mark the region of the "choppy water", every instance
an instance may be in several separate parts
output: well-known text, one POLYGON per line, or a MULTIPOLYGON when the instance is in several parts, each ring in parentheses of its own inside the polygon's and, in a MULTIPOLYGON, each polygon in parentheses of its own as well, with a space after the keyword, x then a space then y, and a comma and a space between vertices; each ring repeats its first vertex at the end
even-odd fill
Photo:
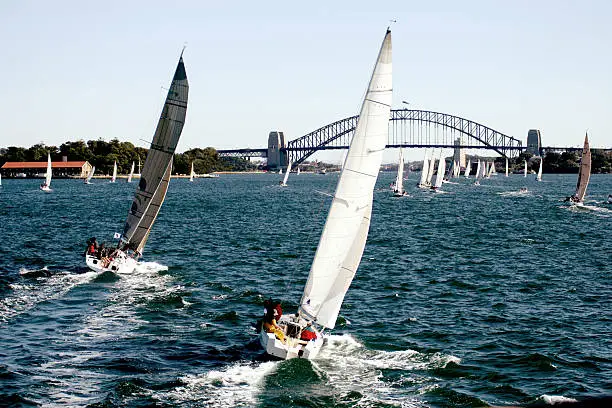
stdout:
POLYGON ((407 183, 411 197, 396 200, 385 188, 396 175, 381 172, 375 199, 371 232, 361 266, 345 300, 335 333, 316 361, 268 361, 259 350, 252 325, 262 312, 262 300, 269 296, 282 299, 285 311, 295 311, 324 221, 329 198, 316 192, 333 192, 338 175, 291 175, 288 188, 277 187, 278 174, 224 175, 217 179, 173 180, 137 274, 122 276, 88 273, 81 256, 86 238, 95 236, 110 243, 113 232, 120 231, 136 184, 55 180, 50 195, 39 191, 37 180, 4 180, 0 195, 0 405, 28 406, 289 407, 460 407, 549 404, 567 399, 583 400, 612 394, 612 305, 610 232, 612 228, 612 208, 599 203, 612 191, 611 175, 592 176, 587 209, 573 210, 557 201, 574 190, 576 175, 547 175, 541 184, 530 178, 497 176, 477 187, 464 179, 445 185, 446 195, 416 191, 413 173, 407 183), (525 195, 517 192, 524 185, 530 189, 525 195))

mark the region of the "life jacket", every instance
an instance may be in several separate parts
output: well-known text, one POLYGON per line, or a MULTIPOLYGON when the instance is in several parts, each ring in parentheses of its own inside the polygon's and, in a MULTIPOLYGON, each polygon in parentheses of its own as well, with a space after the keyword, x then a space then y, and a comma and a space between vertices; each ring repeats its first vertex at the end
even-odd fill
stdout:
POLYGON ((302 340, 308 341, 313 340, 317 338, 317 336, 315 332, 307 329, 303 329, 301 333, 300 338, 302 340))

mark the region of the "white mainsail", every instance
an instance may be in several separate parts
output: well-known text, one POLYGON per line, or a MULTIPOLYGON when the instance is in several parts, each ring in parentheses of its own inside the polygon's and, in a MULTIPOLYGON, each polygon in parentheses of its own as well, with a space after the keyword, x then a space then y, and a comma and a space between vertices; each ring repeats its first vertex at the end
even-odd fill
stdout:
POLYGON ((471 169, 471 160, 468 160, 467 166, 466 166, 464 175, 466 179, 467 177, 468 179, 471 169))
POLYGON ((135 163, 133 161, 132 164, 129 176, 128 175, 127 182, 130 183, 131 183, 134 172, 135 167, 135 163))
POLYGON ((144 164, 136 193, 126 221, 119 248, 123 250, 131 249, 141 254, 151 227, 156 217, 164 198, 172 166, 171 162, 183 128, 186 114, 189 87, 183 61, 181 54, 171 85, 166 98, 158 124, 144 164))
POLYGON ((296 171, 296 175, 299 175, 300 173, 300 167, 298 166, 296 171))
POLYGON ((527 177, 527 162, 525 159, 524 164, 524 177, 527 177))
POLYGON ((542 157, 541 155, 539 168, 536 179, 538 181, 542 181, 543 163, 543 156, 542 157))
POLYGON ((391 31, 387 30, 361 109, 358 122, 336 190, 313 262, 300 304, 300 314, 327 328, 334 328, 342 302, 359 265, 368 235, 374 188, 379 172, 383 153, 388 137, 390 110, 392 102, 392 66, 391 31))
POLYGON ((52 177, 52 164, 51 160, 50 153, 48 153, 48 160, 46 172, 45 177, 45 184, 48 189, 50 186, 51 181, 52 177))
POLYGON ((403 186, 404 168, 404 164, 403 151, 400 147, 399 152, 398 167, 396 179, 395 184, 395 189, 398 194, 403 194, 403 186))
POLYGON ((114 183, 116 181, 117 171, 117 164, 115 160, 113 168, 113 172, 112 177, 110 182, 114 183))
POLYGON ((480 178, 481 170, 481 164, 480 160, 478 160, 477 165, 477 169, 475 175, 478 180, 480 178))
POLYGON ((494 162, 491 162, 490 165, 489 170, 487 174, 487 178, 490 178, 495 172, 495 167, 494 162))
POLYGON ((438 189, 442 186, 444 176, 445 172, 445 163, 446 163, 445 159, 441 157, 439 160, 438 164, 437 173, 436 179, 434 187, 438 189))
POLYGON ((429 162, 427 156, 427 150, 426 148, 425 153, 423 160, 423 163, 419 185, 424 186, 426 181, 429 167, 429 162))
POLYGON ((0 187, 2 184, 2 177, 0 173, 0 187))
POLYGON ((507 176, 508 178, 509 174, 508 159, 506 158, 505 174, 506 178, 507 176))
POLYGON ((436 160, 435 159, 435 153, 436 152, 432 151, 432 157, 429 163, 428 171, 427 176, 425 183, 427 186, 431 186, 434 173, 436 160))
POLYGON ((194 181, 195 174, 194 169, 194 164, 193 161, 191 164, 191 168, 189 181, 192 182, 194 181))
POLYGON ((92 167, 86 179, 86 183, 89 183, 93 176, 95 172, 95 166, 92 166, 92 167))
POLYGON ((286 184, 290 173, 291 167, 291 161, 289 161, 288 164, 282 183, 283 187, 284 186, 288 185, 286 184))

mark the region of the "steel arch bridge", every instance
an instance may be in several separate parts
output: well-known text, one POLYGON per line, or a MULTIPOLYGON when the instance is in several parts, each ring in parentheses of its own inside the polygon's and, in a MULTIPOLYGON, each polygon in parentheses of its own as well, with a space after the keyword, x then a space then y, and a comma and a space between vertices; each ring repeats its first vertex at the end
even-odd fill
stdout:
MULTIPOLYGON (((510 157, 518 155, 524 148, 521 141, 473 121, 456 116, 432 111, 401 109, 391 110, 389 138, 386 148, 407 147, 417 147, 456 148, 455 141, 461 139, 461 147, 467 149, 491 149, 503 156, 510 157)), ((288 142, 285 150, 288 160, 295 164, 301 163, 318 150, 341 149, 348 148, 357 123, 358 116, 352 116, 327 125, 297 139, 288 142)))

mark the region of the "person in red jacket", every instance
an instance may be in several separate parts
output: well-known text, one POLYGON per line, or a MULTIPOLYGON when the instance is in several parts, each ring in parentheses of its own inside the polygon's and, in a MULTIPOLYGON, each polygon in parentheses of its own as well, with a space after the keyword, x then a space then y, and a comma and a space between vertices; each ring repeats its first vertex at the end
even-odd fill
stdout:
POLYGON ((312 323, 308 322, 306 327, 302 330, 300 337, 301 340, 309 341, 314 340, 318 337, 316 333, 312 327, 312 323))

